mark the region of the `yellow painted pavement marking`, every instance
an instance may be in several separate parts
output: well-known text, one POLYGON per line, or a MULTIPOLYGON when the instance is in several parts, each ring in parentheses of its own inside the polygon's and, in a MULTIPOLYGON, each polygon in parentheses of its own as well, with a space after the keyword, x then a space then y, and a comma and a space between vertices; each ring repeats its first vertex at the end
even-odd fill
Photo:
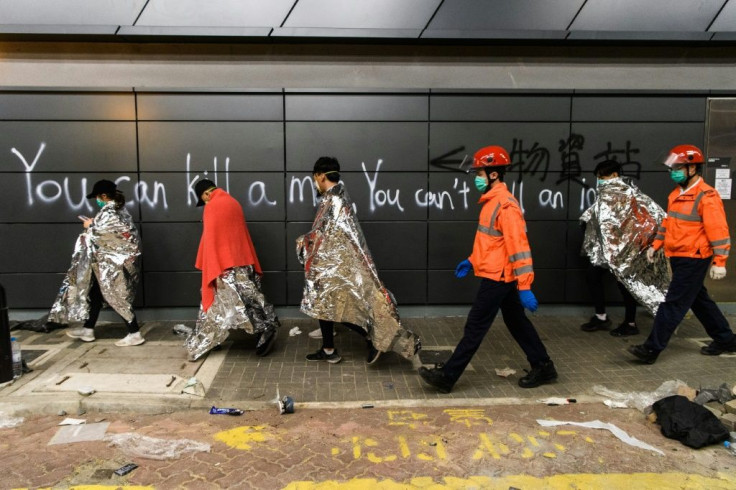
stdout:
POLYGON ((273 437, 264 431, 268 427, 265 425, 258 426, 243 426, 225 431, 219 432, 214 435, 215 439, 222 442, 235 449, 248 450, 252 449, 254 443, 265 442, 273 437))
POLYGON ((356 490, 408 490, 419 489, 434 490, 475 488, 493 490, 506 490, 510 487, 529 489, 541 488, 555 490, 566 490, 572 488, 583 488, 592 490, 618 488, 635 488, 639 490, 659 490, 663 488, 683 488, 695 490, 720 490, 733 489, 736 485, 736 474, 721 474, 717 477, 710 477, 674 472, 668 473, 601 474, 565 474, 539 478, 526 475, 518 475, 496 478, 481 476, 473 476, 465 478, 447 477, 437 480, 427 477, 417 477, 405 482, 398 482, 391 479, 382 480, 362 478, 357 478, 341 482, 333 480, 319 482, 299 481, 288 484, 283 490, 331 490, 335 489, 356 490))

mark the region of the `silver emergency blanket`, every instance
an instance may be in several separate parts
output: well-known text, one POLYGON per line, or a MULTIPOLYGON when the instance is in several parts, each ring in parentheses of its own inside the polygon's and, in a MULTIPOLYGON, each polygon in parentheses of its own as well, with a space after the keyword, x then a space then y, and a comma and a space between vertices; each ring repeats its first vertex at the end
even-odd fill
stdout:
POLYGON ((83 322, 89 317, 89 302, 88 297, 93 273, 96 278, 105 302, 111 307, 128 323, 135 318, 132 305, 139 277, 140 238, 131 216, 125 208, 117 209, 115 202, 109 201, 95 216, 91 226, 80 234, 75 244, 70 267, 62 283, 58 295, 49 315, 49 321, 64 324, 83 322))
POLYGON ((650 264, 646 258, 646 251, 652 243, 659 227, 666 214, 664 210, 627 179, 619 177, 607 180, 598 185, 596 202, 583 213, 580 220, 586 224, 582 253, 588 257, 593 265, 609 268, 619 282, 623 284, 636 300, 654 315, 659 305, 664 299, 670 280, 670 274, 666 258, 660 250, 654 256, 654 263, 650 264))
POLYGON ((322 196, 311 231, 297 239, 296 250, 298 258, 305 268, 305 283, 300 310, 311 317, 324 320, 352 323, 364 329, 376 349, 382 352, 395 351, 410 360, 420 348, 419 338, 401 325, 394 297, 382 283, 354 211, 352 203, 342 183, 338 183, 322 196))
POLYGON ((185 344, 190 362, 194 361, 226 340, 231 329, 241 329, 250 334, 260 334, 270 329, 277 329, 280 325, 273 306, 267 302, 261 290, 260 277, 255 271, 252 265, 229 268, 216 279, 215 300, 208 310, 204 311, 201 306, 195 327, 185 344))

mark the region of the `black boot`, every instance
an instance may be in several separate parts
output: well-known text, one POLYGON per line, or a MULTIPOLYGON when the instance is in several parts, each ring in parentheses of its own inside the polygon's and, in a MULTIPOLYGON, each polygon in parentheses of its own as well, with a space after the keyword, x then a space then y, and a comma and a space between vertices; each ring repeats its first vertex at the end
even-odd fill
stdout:
POLYGON ((418 371, 419 375, 426 383, 435 388, 442 393, 450 393, 455 382, 450 381, 442 369, 437 367, 433 368, 420 367, 418 371))
POLYGON ((270 352, 273 347, 275 343, 276 337, 276 329, 272 327, 266 330, 261 334, 255 350, 256 355, 261 357, 266 356, 270 352))
POLYGON ((628 348, 628 352, 632 354, 639 360, 647 364, 654 364, 658 358, 659 352, 654 351, 649 349, 642 344, 640 345, 633 345, 628 348))
POLYGON ((553 362, 550 360, 539 365, 531 367, 533 368, 529 371, 527 375, 519 379, 518 385, 523 388, 531 388, 540 386, 540 385, 549 383, 555 380, 558 376, 555 368, 553 362))

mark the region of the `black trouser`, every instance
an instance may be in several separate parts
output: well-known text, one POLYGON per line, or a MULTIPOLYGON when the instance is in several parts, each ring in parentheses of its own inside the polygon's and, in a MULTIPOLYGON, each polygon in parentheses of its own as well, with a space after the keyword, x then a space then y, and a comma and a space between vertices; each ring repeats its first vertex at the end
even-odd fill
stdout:
POLYGON ((464 334, 449 360, 444 365, 444 373, 453 383, 458 380, 476 352, 500 308, 505 323, 511 335, 527 356, 528 361, 533 368, 550 360, 545 348, 532 323, 526 316, 520 300, 516 281, 508 283, 495 281, 483 278, 474 302, 468 315, 464 329, 464 334))
MULTIPOLYGON (((334 322, 320 319, 319 323, 322 335, 322 349, 334 349, 334 322)), ((367 332, 362 328, 356 325, 346 322, 342 322, 343 325, 356 332, 367 340, 367 332)))
MULTIPOLYGON (((605 291, 603 281, 604 275, 610 271, 606 268, 590 264, 587 272, 588 282, 593 299, 596 314, 605 314, 606 310, 605 291)), ((636 313, 637 301, 626 288, 624 285, 617 281, 617 285, 623 298, 625 309, 625 314, 624 321, 627 323, 635 323, 636 313)))
POLYGON ((672 278, 665 299, 659 306, 653 323, 652 330, 644 344, 648 349, 659 352, 665 349, 674 331, 680 323, 689 309, 691 309, 710 337, 720 343, 726 344, 732 341, 734 335, 725 317, 714 301, 710 297, 703 283, 713 258, 699 259, 680 257, 671 257, 670 262, 672 273, 672 278))
MULTIPOLYGON (((94 329, 102 307, 104 299, 96 277, 93 272, 91 279, 90 289, 88 295, 90 309, 88 318, 84 324, 84 328, 94 329)), ((139 331, 139 327, 135 315, 130 323, 125 321, 128 333, 135 333, 139 331)))

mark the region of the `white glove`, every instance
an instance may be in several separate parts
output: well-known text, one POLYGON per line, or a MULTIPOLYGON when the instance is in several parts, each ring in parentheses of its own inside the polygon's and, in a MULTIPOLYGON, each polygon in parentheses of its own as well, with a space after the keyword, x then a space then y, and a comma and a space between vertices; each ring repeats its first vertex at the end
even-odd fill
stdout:
POLYGON ((720 280, 726 277, 726 269, 727 268, 714 265, 713 264, 710 270, 710 278, 714 280, 720 280))
POLYGON ((649 263, 653 263, 654 262, 654 258, 655 250, 653 247, 649 247, 646 252, 646 256, 647 260, 649 263))

